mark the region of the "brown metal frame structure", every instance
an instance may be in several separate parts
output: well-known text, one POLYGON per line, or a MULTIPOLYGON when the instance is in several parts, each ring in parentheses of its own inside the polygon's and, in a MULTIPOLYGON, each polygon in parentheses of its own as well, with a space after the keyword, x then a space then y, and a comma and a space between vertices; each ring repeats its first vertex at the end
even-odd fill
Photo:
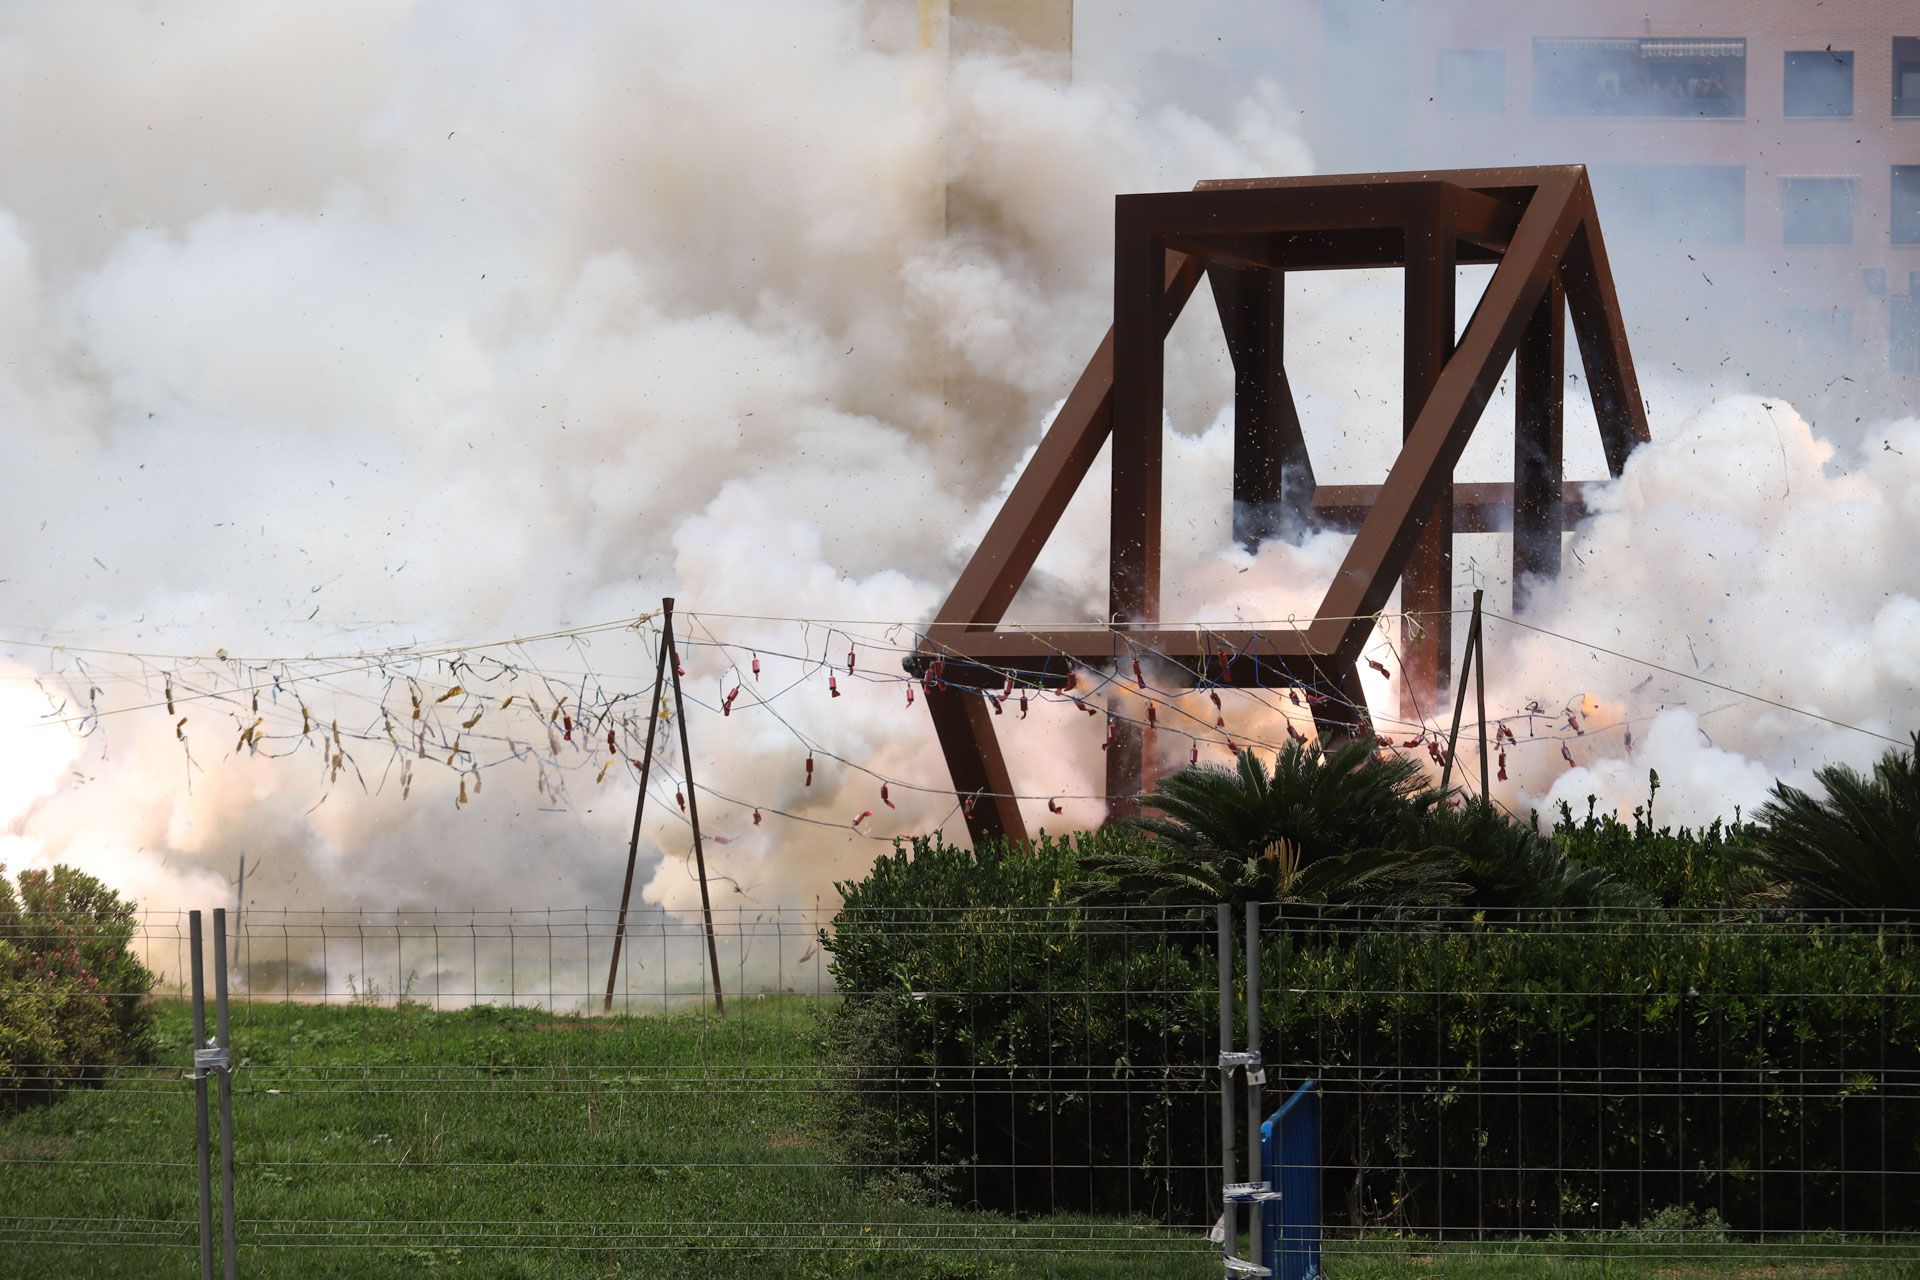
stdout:
MULTIPOLYGON (((1059 688, 1073 669, 1150 653, 1173 679, 1249 687, 1302 686, 1331 694, 1314 704, 1322 737, 1371 732, 1357 671, 1362 649, 1397 583, 1401 586, 1403 701, 1436 707, 1451 662, 1452 534, 1512 527, 1516 607, 1529 577, 1558 573, 1563 527, 1584 510, 1582 486, 1562 481, 1564 316, 1570 309, 1610 475, 1619 476, 1632 447, 1650 438, 1586 169, 1579 165, 1200 182, 1193 191, 1116 198, 1114 321, 912 658, 908 669, 929 675, 928 704, 958 794, 977 797, 967 815, 974 841, 1027 836, 983 689, 1014 683, 1059 688), (1214 292, 1235 375, 1233 489, 1236 537, 1250 546, 1306 518, 1356 535, 1312 623, 1303 629, 1191 631, 1159 627, 1164 338, 1204 275, 1214 292), (1405 271, 1403 448, 1381 486, 1317 486, 1284 365, 1284 275, 1290 271, 1399 267, 1405 271), (1112 440, 1110 619, 1092 630, 1001 628, 1006 611, 1101 447, 1112 440), (1514 483, 1455 485, 1452 472, 1510 358, 1516 363, 1514 483), (1455 341, 1456 267, 1496 263, 1484 295, 1455 341)), ((1140 726, 1117 719, 1107 754, 1107 797, 1116 817, 1135 810, 1145 762, 1140 726)))

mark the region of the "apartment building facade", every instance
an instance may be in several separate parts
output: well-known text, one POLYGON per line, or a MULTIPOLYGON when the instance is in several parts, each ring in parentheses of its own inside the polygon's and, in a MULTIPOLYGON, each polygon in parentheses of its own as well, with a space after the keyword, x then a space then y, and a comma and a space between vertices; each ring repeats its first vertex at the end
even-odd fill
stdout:
POLYGON ((1640 362, 1674 353, 1680 373, 1709 376, 1701 361, 1788 381, 1793 393, 1829 416, 1920 410, 1920 3, 1879 0, 1694 0, 1657 6, 1613 0, 1324 0, 1302 16, 1296 56, 1335 152, 1370 154, 1410 167, 1580 161, 1590 167, 1636 330, 1656 335, 1640 362), (1368 99, 1357 111, 1341 105, 1357 94, 1368 99))

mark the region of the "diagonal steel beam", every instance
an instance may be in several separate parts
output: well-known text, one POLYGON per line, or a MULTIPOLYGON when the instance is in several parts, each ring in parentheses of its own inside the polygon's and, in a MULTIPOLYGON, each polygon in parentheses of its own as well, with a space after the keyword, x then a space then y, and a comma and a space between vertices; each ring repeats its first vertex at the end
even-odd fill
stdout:
POLYGON ((1440 487, 1450 476, 1479 416, 1583 217, 1576 199, 1576 175, 1556 170, 1543 179, 1515 232, 1513 243, 1490 281, 1481 304, 1422 407, 1381 490, 1380 499, 1360 529, 1322 605, 1312 631, 1318 646, 1356 660, 1381 610, 1406 567, 1440 487))

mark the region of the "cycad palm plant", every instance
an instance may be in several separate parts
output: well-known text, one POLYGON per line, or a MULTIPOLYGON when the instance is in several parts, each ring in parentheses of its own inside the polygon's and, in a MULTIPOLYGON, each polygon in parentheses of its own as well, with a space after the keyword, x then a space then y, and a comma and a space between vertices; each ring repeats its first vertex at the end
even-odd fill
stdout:
POLYGON ((1376 759, 1369 743, 1355 741, 1326 750, 1292 741, 1278 752, 1272 770, 1251 749, 1238 752, 1233 770, 1193 766, 1162 780, 1143 803, 1158 814, 1133 824, 1147 839, 1137 850, 1091 855, 1080 860, 1081 868, 1106 878, 1077 884, 1076 895, 1083 902, 1176 905, 1286 901, 1340 903, 1367 901, 1430 905, 1458 901, 1467 893, 1453 852, 1404 845, 1409 815, 1427 811, 1437 798, 1423 786, 1418 767, 1405 759, 1376 759))
POLYGON ((1771 798, 1758 813, 1759 828, 1743 859, 1776 881, 1794 903, 1818 908, 1920 911, 1920 733, 1916 733, 1910 750, 1889 750, 1868 774, 1840 764, 1823 767, 1814 774, 1827 793, 1821 800, 1784 783, 1776 783, 1771 798))

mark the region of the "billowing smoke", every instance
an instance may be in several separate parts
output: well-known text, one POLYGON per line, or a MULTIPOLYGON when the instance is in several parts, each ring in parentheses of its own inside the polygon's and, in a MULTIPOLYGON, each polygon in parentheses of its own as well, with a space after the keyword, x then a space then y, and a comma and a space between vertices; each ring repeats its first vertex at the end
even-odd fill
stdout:
MULTIPOLYGON (((868 809, 867 834, 962 830, 922 706, 906 707, 896 650, 928 616, 1107 321, 1111 195, 1217 176, 1311 171, 1284 88, 1255 78, 1205 118, 1170 105, 1152 84, 981 54, 943 65, 916 53, 907 6, 749 0, 724 6, 214 5, 173 13, 81 4, 14 10, 0 28, 13 124, 0 146, 0 411, 10 426, 0 526, 14 552, 0 588, 9 641, 9 646, 0 737, 0 861, 77 861, 157 906, 221 900, 244 852, 255 903, 608 906, 634 802, 631 777, 525 729, 515 747, 552 763, 508 762, 460 805, 461 772, 426 761, 403 789, 400 750, 380 742, 382 706, 405 722, 410 694, 358 654, 414 643, 445 649, 419 668, 449 685, 460 646, 626 618, 679 597, 702 812, 722 905, 810 902, 885 846, 841 826, 868 809), (169 669, 234 683, 250 658, 340 655, 263 694, 280 732, 302 716, 373 738, 338 775, 316 740, 280 758, 235 744, 253 714, 242 699, 157 710, 169 669), (833 699, 818 660, 860 656, 833 699), (964 193, 965 217, 943 217, 945 185, 964 193)), ((1568 569, 1529 622, 1895 736, 1920 717, 1920 612, 1906 564, 1920 507, 1920 428, 1894 423, 1838 456, 1755 374, 1753 393, 1712 400, 1703 380, 1645 372, 1657 438, 1569 546, 1568 569)), ((1514 749, 1506 803, 1637 804, 1658 767, 1663 814, 1696 818, 1754 803, 1772 777, 1875 752, 1877 740, 1491 622, 1491 710, 1582 718, 1569 772, 1554 741, 1514 749)), ((1203 293, 1177 331, 1169 362, 1168 617, 1229 620, 1309 614, 1345 547, 1332 533, 1246 555, 1230 544, 1225 358, 1203 293)), ((1326 481, 1377 477, 1399 436, 1396 288, 1328 277, 1294 285, 1295 386, 1326 481)), ((1101 818, 1099 725, 1051 702, 1004 729, 1034 827, 1085 827, 1101 818)), ((498 689, 644 691, 653 667, 643 632, 616 630, 491 650, 498 689)), ((1098 468, 1015 610, 1033 621, 1099 618, 1105 535, 1098 468)), ((693 901, 671 779, 651 800, 642 884, 649 903, 693 901)), ((1505 450, 1499 400, 1461 475, 1494 478, 1505 450)), ((1462 539, 1461 572, 1488 575, 1504 608, 1502 541, 1462 539)), ((1572 385, 1569 475, 1601 474, 1572 385)), ((1274 740, 1274 713, 1238 705, 1234 725, 1274 740)))

